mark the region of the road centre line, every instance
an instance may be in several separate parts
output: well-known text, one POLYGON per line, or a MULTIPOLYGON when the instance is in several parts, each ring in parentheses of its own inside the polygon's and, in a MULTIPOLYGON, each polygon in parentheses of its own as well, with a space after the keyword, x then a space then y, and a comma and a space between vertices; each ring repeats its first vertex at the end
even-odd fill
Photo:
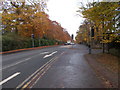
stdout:
MULTIPOLYGON (((1 70, 3 70, 16 65, 27 61, 36 56, 38 56, 36 55, 34 56, 33 56, 29 58, 27 58, 23 60, 12 64, 2 68, 3 69, 0 69, 1 70)), ((44 53, 39 53, 41 54, 45 54, 50 52, 42 52, 44 53)))
POLYGON ((21 73, 19 72, 16 73, 9 77, 0 82, 0 86, 1 85, 5 83, 15 77, 19 75, 21 73))
POLYGON ((56 51, 54 52, 50 53, 52 54, 46 55, 42 58, 46 58, 51 56, 56 53, 58 52, 56 51))
POLYGON ((42 52, 44 53, 39 53, 41 54, 45 54, 50 52, 42 52))
POLYGON ((26 60, 30 60, 32 58, 26 58, 28 59, 24 59, 26 60))
POLYGON ((23 88, 32 88, 38 81, 46 72, 56 60, 57 58, 58 57, 55 58, 48 64, 39 72, 28 82, 24 87, 23 85, 23 88), (33 82, 34 80, 34 84, 33 82), (32 86, 31 84, 32 82, 32 86), (31 87, 29 87, 29 86, 30 86, 31 87))
POLYGON ((26 79, 19 85, 15 88, 20 88, 22 86, 31 78, 39 71, 43 68, 53 60, 57 57, 55 57, 53 58, 46 63, 37 70, 26 79))
MULTIPOLYGON (((55 58, 51 59, 51 62, 47 64, 45 64, 45 67, 38 71, 40 71, 35 74, 35 76, 21 88, 32 88, 38 81, 46 72, 57 59, 58 57, 55 57, 55 58), (33 82, 31 83, 31 82, 33 82), (31 84, 33 84, 31 85, 31 84), (35 79, 36 79, 36 80, 35 79), (34 83, 33 83, 34 82, 34 83)), ((64 52, 59 55, 63 55, 64 54, 64 52)), ((18 88, 20 88, 18 87, 18 88)), ((22 85, 21 85, 22 86, 22 85)))
POLYGON ((32 58, 28 58, 26 59, 25 59, 16 63, 14 63, 1 69, 0 70, 3 70, 8 68, 14 66, 23 62, 25 62, 31 59, 32 58))

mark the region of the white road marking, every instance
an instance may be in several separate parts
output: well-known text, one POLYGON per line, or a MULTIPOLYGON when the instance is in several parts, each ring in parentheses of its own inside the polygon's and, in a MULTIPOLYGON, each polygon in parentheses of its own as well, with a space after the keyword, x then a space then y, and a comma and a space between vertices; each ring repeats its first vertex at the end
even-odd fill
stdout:
POLYGON ((57 57, 55 57, 51 59, 42 66, 31 75, 26 79, 19 85, 15 88, 19 88, 23 85, 29 80, 31 79, 29 78, 32 78, 35 74, 39 73, 37 72, 39 71, 47 65, 53 60, 57 57))
MULTIPOLYGON (((59 57, 54 57, 51 59, 38 69, 33 73, 26 79, 20 84, 15 88, 17 89, 21 87, 26 83, 35 75, 46 66, 52 62, 53 61, 57 59, 59 57)), ((62 53, 61 54, 61 55, 65 53, 64 52, 62 53)))
POLYGON ((0 82, 0 86, 1 85, 5 83, 11 79, 15 77, 21 73, 19 72, 16 73, 9 77, 0 82))
POLYGON ((50 52, 42 52, 44 53, 39 53, 42 54, 46 54, 50 52))
POLYGON ((58 52, 56 51, 54 52, 50 53, 52 54, 46 55, 42 58, 46 58, 51 56, 56 53, 58 52))
POLYGON ((16 63, 14 63, 8 66, 4 67, 1 69, 0 70, 4 70, 5 69, 16 65, 29 60, 32 58, 27 58, 27 59, 20 61, 16 63))
POLYGON ((28 59, 24 59, 26 60, 30 60, 32 58, 26 58, 28 59))
MULTIPOLYGON (((39 55, 35 55, 29 58, 27 58, 21 61, 14 63, 2 68, 3 69, 0 69, 1 70, 4 70, 5 69, 16 65, 27 61, 36 56, 37 56, 39 55)), ((42 52, 44 53, 39 53, 42 54, 46 54, 50 52, 42 52)))
POLYGON ((71 45, 67 45, 63 46, 60 46, 60 48, 71 48, 73 46, 71 45))

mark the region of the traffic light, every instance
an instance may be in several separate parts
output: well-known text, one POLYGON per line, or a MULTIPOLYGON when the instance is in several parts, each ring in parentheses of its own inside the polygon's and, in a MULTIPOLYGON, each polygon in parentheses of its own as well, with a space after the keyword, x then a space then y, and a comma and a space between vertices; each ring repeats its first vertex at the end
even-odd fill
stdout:
POLYGON ((74 35, 72 33, 71 39, 72 37, 72 41, 74 39, 74 35))
POLYGON ((91 37, 94 37, 94 28, 92 26, 91 31, 91 37))

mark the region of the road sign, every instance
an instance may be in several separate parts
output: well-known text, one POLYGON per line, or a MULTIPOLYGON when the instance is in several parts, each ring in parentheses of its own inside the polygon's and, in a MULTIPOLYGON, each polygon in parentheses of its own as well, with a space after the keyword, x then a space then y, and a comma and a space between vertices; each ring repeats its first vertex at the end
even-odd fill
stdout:
POLYGON ((34 34, 31 34, 31 38, 34 38, 34 34))
POLYGON ((34 47, 34 34, 31 34, 32 43, 32 47, 34 47))

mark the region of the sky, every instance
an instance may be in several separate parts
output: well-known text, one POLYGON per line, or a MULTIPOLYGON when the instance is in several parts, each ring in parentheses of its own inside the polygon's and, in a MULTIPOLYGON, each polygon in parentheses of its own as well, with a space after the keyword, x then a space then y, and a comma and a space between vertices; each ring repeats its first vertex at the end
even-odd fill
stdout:
POLYGON ((79 29, 80 24, 81 25, 84 20, 84 18, 79 16, 77 11, 81 5, 80 3, 82 2, 84 5, 88 3, 89 2, 94 2, 92 1, 96 2, 101 1, 103 0, 48 0, 47 7, 49 11, 48 13, 50 17, 51 20, 56 21, 61 24, 61 26, 67 30, 70 35, 74 34, 75 37, 76 35, 76 33, 79 29))
POLYGON ((81 0, 48 0, 47 7, 49 11, 48 13, 50 17, 51 20, 56 21, 61 24, 61 26, 67 30, 70 35, 74 34, 74 36, 75 36, 78 29, 78 28, 82 22, 83 20, 83 18, 76 14, 79 14, 75 11, 77 11, 79 6, 79 2, 81 2, 81 0))

